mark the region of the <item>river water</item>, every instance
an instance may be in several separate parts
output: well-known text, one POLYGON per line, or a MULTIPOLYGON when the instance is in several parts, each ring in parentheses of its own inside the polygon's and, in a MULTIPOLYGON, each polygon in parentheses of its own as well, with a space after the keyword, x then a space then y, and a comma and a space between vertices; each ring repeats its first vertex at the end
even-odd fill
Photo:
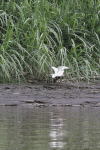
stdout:
POLYGON ((100 150, 100 108, 98 107, 55 107, 33 108, 28 108, 20 107, 12 106, 14 107, 5 106, 4 107, 0 107, 0 150, 91 150, 89 149, 96 150, 100 150))

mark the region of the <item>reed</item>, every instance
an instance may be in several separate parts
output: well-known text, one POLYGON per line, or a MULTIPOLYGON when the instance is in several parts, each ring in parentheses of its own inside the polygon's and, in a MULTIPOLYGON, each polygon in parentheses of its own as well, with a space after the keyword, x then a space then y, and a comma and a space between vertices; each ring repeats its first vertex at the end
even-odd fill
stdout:
POLYGON ((55 66, 62 65, 69 66, 69 78, 74 77, 78 79, 83 78, 87 79, 89 81, 92 77, 100 75, 100 31, 99 27, 100 21, 100 1, 98 0, 87 1, 81 0, 83 1, 75 0, 63 0, 59 1, 55 0, 40 0, 42 1, 34 0, 14 0, 6 2, 3 0, 1 0, 0 7, 0 82, 9 80, 11 82, 12 79, 16 79, 17 81, 21 81, 22 77, 25 79, 25 72, 29 72, 33 77, 43 80, 48 79, 49 75, 51 71, 51 65, 55 66))

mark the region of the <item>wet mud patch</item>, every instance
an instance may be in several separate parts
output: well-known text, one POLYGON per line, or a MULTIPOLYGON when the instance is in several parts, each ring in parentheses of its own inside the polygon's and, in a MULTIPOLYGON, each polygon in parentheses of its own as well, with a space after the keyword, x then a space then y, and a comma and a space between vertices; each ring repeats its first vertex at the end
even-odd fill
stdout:
POLYGON ((53 107, 57 106, 58 107, 69 107, 73 106, 88 107, 100 107, 100 82, 91 83, 89 84, 81 82, 76 83, 64 81, 59 84, 50 85, 48 84, 23 84, 19 85, 15 84, 0 84, 0 106, 10 106, 17 107, 15 106, 32 107, 49 107, 47 106, 53 107))

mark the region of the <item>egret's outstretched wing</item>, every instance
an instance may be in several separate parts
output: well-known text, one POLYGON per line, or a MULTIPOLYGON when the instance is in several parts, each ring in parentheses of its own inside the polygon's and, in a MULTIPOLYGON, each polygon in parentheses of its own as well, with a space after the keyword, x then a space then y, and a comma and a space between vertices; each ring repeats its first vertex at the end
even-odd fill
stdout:
POLYGON ((62 70, 63 71, 65 69, 69 69, 69 67, 63 66, 59 66, 58 69, 58 71, 62 70))
POLYGON ((52 68, 56 74, 58 72, 58 68, 52 66, 52 68))

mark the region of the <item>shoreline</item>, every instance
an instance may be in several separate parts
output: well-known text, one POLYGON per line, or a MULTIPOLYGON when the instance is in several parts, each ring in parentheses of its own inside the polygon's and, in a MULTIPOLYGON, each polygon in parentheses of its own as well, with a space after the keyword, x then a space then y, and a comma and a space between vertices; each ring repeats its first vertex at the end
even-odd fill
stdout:
POLYGON ((0 106, 12 106, 31 107, 42 107, 55 106, 59 107, 62 106, 67 107, 71 106, 92 107, 100 107, 100 86, 99 82, 94 83, 90 83, 88 84, 84 82, 70 82, 64 81, 59 85, 53 84, 55 85, 43 84, 29 84, 31 83, 23 84, 11 84, 13 83, 5 84, 0 84, 0 106))

